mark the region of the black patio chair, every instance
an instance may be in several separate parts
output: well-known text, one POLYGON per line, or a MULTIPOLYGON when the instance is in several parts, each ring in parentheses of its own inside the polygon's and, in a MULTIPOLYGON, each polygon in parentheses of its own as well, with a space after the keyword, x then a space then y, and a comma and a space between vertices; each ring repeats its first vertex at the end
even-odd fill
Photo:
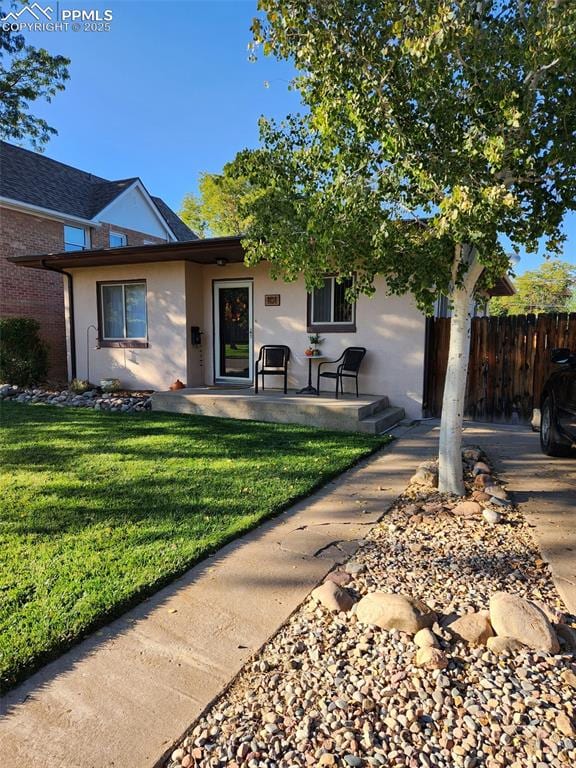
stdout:
POLYGON ((339 385, 342 396, 344 394, 343 389, 343 378, 351 378, 355 379, 356 389, 356 397, 359 397, 358 386, 358 376, 361 364, 366 354, 366 349, 362 347, 348 347, 338 359, 331 361, 326 361, 318 365, 317 386, 318 396, 320 393, 320 377, 336 380, 336 389, 335 394, 337 400, 339 385), (323 365, 333 365, 340 362, 335 371, 329 371, 321 372, 323 365))
POLYGON ((265 390, 265 376, 284 376, 284 394, 287 394, 287 385, 288 365, 290 357, 290 347, 283 345, 265 345, 260 348, 258 359, 255 364, 255 393, 258 394, 258 375, 262 376, 262 389, 265 390))

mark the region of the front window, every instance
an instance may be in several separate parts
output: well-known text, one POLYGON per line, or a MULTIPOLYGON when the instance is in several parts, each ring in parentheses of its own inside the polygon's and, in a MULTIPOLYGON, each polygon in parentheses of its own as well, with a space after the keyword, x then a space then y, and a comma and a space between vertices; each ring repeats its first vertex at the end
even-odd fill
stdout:
POLYGON ((89 239, 87 230, 85 228, 65 225, 64 228, 64 251, 82 251, 89 247, 89 239))
POLYGON ((147 333, 146 282, 108 283, 100 285, 100 291, 101 339, 106 340, 146 340, 147 333))
POLYGON ((127 237, 125 234, 114 232, 110 232, 109 237, 109 245, 113 248, 118 247, 122 247, 127 245, 127 237))
POLYGON ((345 296, 346 290, 352 286, 353 280, 349 278, 338 284, 335 277, 325 277, 321 287, 314 290, 311 296, 311 325, 352 325, 354 321, 353 314, 353 304, 347 301, 345 296))

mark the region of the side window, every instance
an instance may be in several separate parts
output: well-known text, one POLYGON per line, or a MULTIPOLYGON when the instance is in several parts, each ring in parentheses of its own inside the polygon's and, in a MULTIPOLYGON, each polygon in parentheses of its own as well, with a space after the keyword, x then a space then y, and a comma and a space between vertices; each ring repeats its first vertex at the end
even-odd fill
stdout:
POLYGON ((89 247, 89 236, 86 228, 66 225, 64 227, 64 251, 79 251, 84 250, 89 247))
POLYGON ((122 247, 127 245, 127 236, 124 234, 110 231, 109 238, 109 245, 113 248, 118 247, 122 247))

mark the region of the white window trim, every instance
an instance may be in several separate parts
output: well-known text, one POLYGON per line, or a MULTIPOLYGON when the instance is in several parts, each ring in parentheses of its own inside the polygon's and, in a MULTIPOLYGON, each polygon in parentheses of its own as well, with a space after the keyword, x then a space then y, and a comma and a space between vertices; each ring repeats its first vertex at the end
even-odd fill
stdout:
POLYGON ((330 320, 324 320, 320 321, 315 319, 315 309, 314 305, 315 295, 315 290, 312 290, 311 295, 311 306, 310 317, 311 325, 324 325, 353 326, 355 325, 354 312, 354 306, 352 303, 352 319, 348 321, 344 321, 334 320, 335 304, 335 294, 336 276, 324 276, 323 281, 330 280, 331 282, 331 292, 330 315, 330 320))
POLYGON ((72 245, 76 246, 78 244, 72 243, 67 243, 66 238, 66 230, 67 228, 79 230, 83 231, 84 235, 84 245, 79 248, 75 247, 69 252, 78 251, 83 251, 89 249, 91 245, 90 230, 88 227, 79 226, 71 224, 63 224, 63 230, 64 250, 66 251, 66 245, 72 245))
POLYGON ((110 229, 109 236, 109 245, 111 248, 124 247, 127 245, 127 235, 123 233, 111 230, 110 229), (110 241, 113 235, 122 239, 121 245, 113 246, 110 241))
POLYGON ((122 281, 101 283, 99 287, 100 291, 99 302, 100 300, 100 308, 102 327, 102 332, 101 339, 104 341, 135 341, 148 342, 148 323, 147 300, 147 285, 145 280, 141 281, 129 281, 122 281), (125 290, 125 285, 143 285, 145 289, 145 310, 146 336, 138 337, 127 336, 126 315, 125 290), (104 313, 103 288, 116 287, 118 286, 122 287, 123 326, 124 336, 120 337, 111 337, 104 335, 106 327, 104 313))

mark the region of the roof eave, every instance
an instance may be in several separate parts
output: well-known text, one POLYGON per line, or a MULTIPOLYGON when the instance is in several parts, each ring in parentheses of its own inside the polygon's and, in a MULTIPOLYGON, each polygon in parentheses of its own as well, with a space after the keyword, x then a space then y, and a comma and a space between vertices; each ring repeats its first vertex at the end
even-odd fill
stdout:
POLYGON ((240 237, 224 237, 142 246, 134 246, 53 253, 53 254, 28 255, 9 257, 8 260, 17 265, 39 269, 69 269, 177 261, 189 261, 201 264, 215 264, 222 259, 227 263, 240 263, 245 259, 240 237))
POLYGON ((0 207, 10 208, 9 209, 33 214, 43 218, 48 218, 64 222, 71 222, 77 224, 81 224, 85 226, 94 226, 95 222, 92 220, 52 209, 46 208, 4 196, 0 196, 0 207))

